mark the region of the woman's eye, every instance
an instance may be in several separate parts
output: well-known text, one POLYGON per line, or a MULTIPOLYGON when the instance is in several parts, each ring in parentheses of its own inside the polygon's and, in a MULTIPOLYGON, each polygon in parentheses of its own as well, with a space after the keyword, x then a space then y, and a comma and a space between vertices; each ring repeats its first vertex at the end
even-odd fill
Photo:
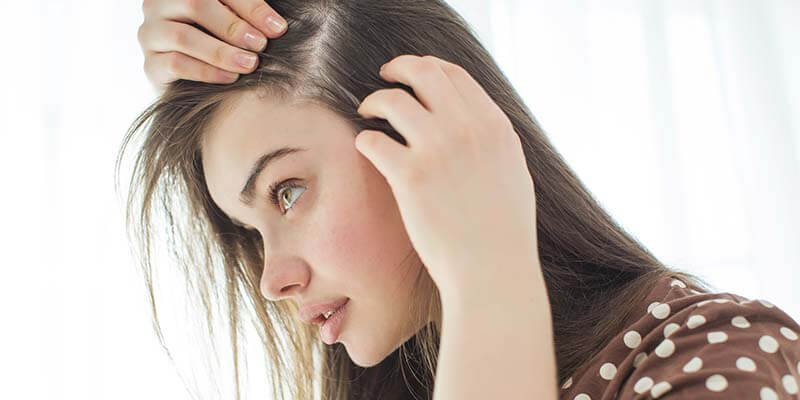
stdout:
POLYGON ((305 190, 305 188, 289 180, 287 180, 275 185, 274 184, 270 192, 270 196, 273 203, 281 209, 287 210, 281 212, 285 214, 293 205, 296 201, 299 195, 293 196, 291 194, 299 192, 291 189, 301 189, 305 190))

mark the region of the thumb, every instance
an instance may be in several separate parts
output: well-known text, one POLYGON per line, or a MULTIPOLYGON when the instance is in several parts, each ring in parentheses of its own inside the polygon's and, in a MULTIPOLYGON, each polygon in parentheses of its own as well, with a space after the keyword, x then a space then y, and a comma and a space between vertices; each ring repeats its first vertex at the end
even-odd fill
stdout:
POLYGON ((359 152, 363 154, 387 180, 391 184, 396 181, 398 173, 409 167, 406 160, 408 148, 390 137, 382 131, 372 130, 362 130, 355 138, 355 146, 359 152))

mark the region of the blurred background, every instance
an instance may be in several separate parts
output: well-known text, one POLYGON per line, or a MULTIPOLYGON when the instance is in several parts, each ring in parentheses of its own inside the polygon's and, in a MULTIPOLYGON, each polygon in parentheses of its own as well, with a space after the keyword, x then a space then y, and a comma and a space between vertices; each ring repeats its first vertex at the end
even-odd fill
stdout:
MULTIPOLYGON (((789 0, 693 0, 651 1, 595 0, 451 0, 452 4, 473 26, 563 156, 609 212, 664 263, 703 276, 720 290, 771 301, 800 321, 800 69, 800 2, 789 0)), ((155 338, 141 275, 129 252, 123 227, 122 198, 113 192, 113 163, 124 133, 133 120, 156 96, 146 79, 136 32, 142 21, 141 1, 44 0, 0 2, 3 82, 0 92, 0 180, 3 190, 0 200, 0 305, 4 319, 0 333, 0 399, 190 399, 181 379, 155 338)))

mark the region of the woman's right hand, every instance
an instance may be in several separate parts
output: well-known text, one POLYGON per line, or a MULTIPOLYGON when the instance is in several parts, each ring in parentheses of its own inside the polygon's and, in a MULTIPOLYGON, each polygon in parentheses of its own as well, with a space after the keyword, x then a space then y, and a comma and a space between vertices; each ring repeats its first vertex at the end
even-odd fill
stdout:
POLYGON ((238 79, 238 74, 253 72, 259 59, 254 52, 261 52, 266 46, 268 38, 277 38, 285 32, 287 22, 262 0, 223 0, 225 4, 218 0, 143 0, 144 21, 138 29, 138 40, 145 57, 144 69, 148 79, 160 94, 170 82, 180 79, 200 81, 211 83, 230 83, 238 79), (275 17, 284 26, 279 29, 268 20, 275 17), (212 34, 207 34, 192 24, 198 25, 212 34))

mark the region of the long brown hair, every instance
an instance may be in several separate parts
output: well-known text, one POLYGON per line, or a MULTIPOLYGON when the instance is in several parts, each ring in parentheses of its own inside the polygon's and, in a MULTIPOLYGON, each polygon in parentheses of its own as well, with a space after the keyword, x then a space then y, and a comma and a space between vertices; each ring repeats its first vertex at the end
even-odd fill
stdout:
POLYGON ((116 174, 118 180, 121 161, 138 131, 145 134, 135 158, 128 192, 126 222, 137 247, 151 303, 155 331, 168 354, 158 316, 152 278, 155 249, 164 242, 191 290, 186 294, 199 303, 210 333, 215 309, 225 310, 232 350, 236 396, 240 397, 240 378, 242 322, 249 320, 255 324, 270 372, 269 381, 273 398, 330 399, 431 397, 441 328, 441 308, 438 291, 425 274, 418 276, 415 294, 421 299, 408 319, 431 322, 379 364, 365 369, 352 363, 341 344, 321 346, 316 330, 298 323, 292 302, 269 302, 260 297, 258 281, 265 261, 260 235, 235 226, 211 200, 204 178, 199 141, 215 114, 226 111, 222 102, 245 91, 257 90, 285 101, 315 101, 351 123, 354 130, 379 129, 404 144, 403 138, 384 120, 364 119, 355 111, 366 95, 382 88, 399 87, 414 92, 402 84, 387 83, 377 76, 379 66, 400 54, 434 55, 464 67, 484 88, 509 117, 521 139, 528 168, 535 182, 539 254, 551 304, 559 382, 567 377, 611 340, 658 279, 670 276, 682 278, 693 287, 703 289, 709 285, 691 274, 666 267, 621 227, 599 205, 549 141, 536 120, 466 22, 445 2, 438 0, 375 1, 337 0, 270 0, 270 5, 290 23, 286 34, 269 42, 255 71, 225 85, 180 80, 172 83, 165 93, 136 118, 125 137, 117 159, 116 174))

